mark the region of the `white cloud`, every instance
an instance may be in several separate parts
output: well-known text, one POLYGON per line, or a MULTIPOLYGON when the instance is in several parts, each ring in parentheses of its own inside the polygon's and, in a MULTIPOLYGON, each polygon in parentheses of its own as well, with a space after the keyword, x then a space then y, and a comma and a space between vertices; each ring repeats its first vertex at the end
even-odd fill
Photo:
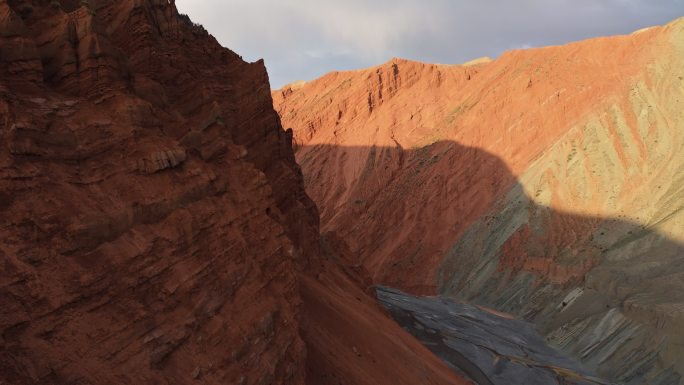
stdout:
POLYGON ((193 21, 201 23, 223 44, 252 61, 263 57, 266 61, 272 85, 277 87, 294 80, 315 78, 328 71, 363 67, 381 63, 395 56, 431 62, 457 63, 481 56, 496 56, 510 47, 558 44, 594 36, 625 33, 648 26, 664 23, 684 14, 684 0, 395 0, 175 0, 179 10, 190 15, 193 21))

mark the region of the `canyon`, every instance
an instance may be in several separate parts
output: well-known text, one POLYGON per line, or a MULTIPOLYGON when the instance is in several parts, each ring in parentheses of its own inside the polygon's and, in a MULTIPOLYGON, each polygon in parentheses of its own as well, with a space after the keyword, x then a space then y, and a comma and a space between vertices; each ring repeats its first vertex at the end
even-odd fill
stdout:
POLYGON ((507 52, 495 59, 483 58, 460 65, 429 64, 396 58, 374 68, 341 72, 271 90, 265 62, 248 63, 177 9, 173 0, 0 0, 0 384, 80 384, 394 385, 523 384, 681 384, 684 367, 684 18, 628 35, 593 39, 561 46, 507 52))
POLYGON ((293 129, 297 161, 302 168, 306 190, 320 209, 322 230, 337 233, 368 270, 374 282, 416 295, 439 295, 509 313, 531 323, 554 346, 606 379, 631 384, 680 384, 684 368, 684 198, 684 18, 663 26, 644 29, 629 35, 598 38, 560 46, 508 51, 495 60, 485 58, 460 65, 429 64, 396 58, 374 68, 331 73, 312 81, 295 83, 271 93, 284 127, 293 129))
POLYGON ((293 155, 291 133, 283 130, 273 105, 264 62, 246 63, 239 55, 222 47, 208 32, 177 11, 173 0, 0 0, 0 383, 5 384, 377 384, 464 384, 468 383, 388 317, 374 298, 370 278, 343 241, 332 234, 320 234, 318 210, 304 191, 302 175, 293 155))

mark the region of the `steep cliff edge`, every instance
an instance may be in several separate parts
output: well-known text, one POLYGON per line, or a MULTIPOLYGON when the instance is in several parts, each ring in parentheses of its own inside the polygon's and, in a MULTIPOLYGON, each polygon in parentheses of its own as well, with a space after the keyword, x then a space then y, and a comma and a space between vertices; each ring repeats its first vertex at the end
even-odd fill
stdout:
POLYGON ((368 281, 339 240, 319 235, 317 209, 303 189, 302 177, 292 151, 291 135, 284 131, 273 108, 264 63, 245 63, 238 55, 221 47, 204 29, 178 13, 172 0, 81 1, 0 0, 0 273, 0 382, 11 384, 192 384, 304 384, 328 377, 357 384, 400 383, 460 384, 465 383, 385 315, 366 292, 368 281), (371 323, 383 333, 346 323, 327 325, 319 322, 334 315, 339 303, 352 310, 349 320, 371 323), (374 340, 385 360, 380 366, 360 348, 374 340), (337 348, 336 355, 318 356, 309 352, 337 348))
POLYGON ((507 52, 495 61, 458 66, 426 64, 397 59, 367 70, 332 73, 310 82, 272 92, 283 126, 294 130, 297 158, 302 167, 307 190, 320 208, 322 229, 337 232, 361 258, 376 282, 416 293, 442 293, 510 312, 535 322, 548 338, 605 376, 627 382, 679 383, 682 375, 682 325, 684 257, 684 136, 684 19, 629 35, 594 39, 562 46, 507 52))

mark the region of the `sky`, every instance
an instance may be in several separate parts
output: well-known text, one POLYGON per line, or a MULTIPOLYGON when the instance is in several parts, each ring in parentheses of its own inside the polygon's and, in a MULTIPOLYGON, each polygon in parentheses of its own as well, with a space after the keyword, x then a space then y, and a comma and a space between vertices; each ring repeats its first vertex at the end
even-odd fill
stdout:
POLYGON ((592 37, 629 33, 645 27, 663 24, 684 15, 684 0, 336 0, 175 0, 179 12, 188 14, 194 22, 202 24, 222 44, 251 62, 264 58, 268 71, 273 90, 294 81, 315 79, 331 71, 363 68, 381 64, 395 57, 433 63, 458 64, 483 56, 495 58, 506 50, 560 44, 592 37))

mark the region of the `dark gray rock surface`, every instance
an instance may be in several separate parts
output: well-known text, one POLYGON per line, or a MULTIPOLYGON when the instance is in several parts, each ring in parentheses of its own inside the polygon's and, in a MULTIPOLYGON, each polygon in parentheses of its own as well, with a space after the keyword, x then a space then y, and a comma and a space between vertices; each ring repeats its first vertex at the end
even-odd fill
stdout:
POLYGON ((431 350, 455 369, 482 385, 517 385, 576 384, 610 384, 610 382, 597 378, 578 363, 552 348, 546 342, 529 323, 495 314, 473 305, 436 297, 416 297, 397 290, 379 286, 377 290, 378 299, 397 322, 427 346, 431 350))

